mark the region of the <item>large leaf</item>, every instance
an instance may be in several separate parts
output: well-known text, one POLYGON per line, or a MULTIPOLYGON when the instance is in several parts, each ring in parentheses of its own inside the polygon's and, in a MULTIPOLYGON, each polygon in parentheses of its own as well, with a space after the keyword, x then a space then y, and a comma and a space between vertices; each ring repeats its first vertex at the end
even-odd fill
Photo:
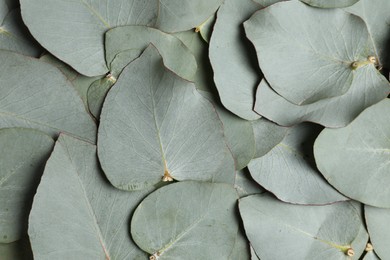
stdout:
POLYGON ((20 12, 20 9, 8 9, 3 1, 5 0, 0 0, 0 49, 6 50, 15 51, 19 53, 31 56, 37 56, 43 51, 40 47, 32 37, 23 23, 20 12))
POLYGON ((146 259, 145 254, 134 245, 128 232, 128 226, 132 212, 148 191, 136 192, 125 192, 114 188, 107 182, 99 167, 96 155, 96 147, 91 144, 75 139, 65 135, 61 135, 47 164, 35 197, 29 220, 29 234, 34 255, 34 259, 80 259, 84 260, 109 259, 146 259))
POLYGON ((289 126, 306 121, 314 122, 329 127, 342 127, 348 124, 366 108, 374 104, 387 97, 390 91, 390 85, 386 78, 377 71, 374 66, 370 65, 360 69, 360 71, 353 80, 351 87, 346 94, 339 97, 334 97, 329 99, 325 99, 312 104, 299 106, 291 103, 273 91, 270 87, 267 82, 263 80, 260 84, 257 91, 256 98, 255 111, 267 118, 281 125, 289 126))
POLYGON ((373 207, 365 205, 365 217, 369 234, 370 236, 370 240, 373 246, 375 252, 382 260, 390 259, 390 250, 389 246, 390 242, 390 209, 386 209, 373 207))
POLYGON ((226 0, 217 13, 217 19, 210 42, 210 59, 214 72, 214 79, 223 105, 229 110, 235 114, 245 119, 250 120, 258 119, 260 116, 253 111, 255 89, 261 78, 261 74, 258 70, 258 66, 256 65, 255 54, 251 52, 251 48, 250 44, 243 34, 242 24, 252 13, 261 7, 251 0, 226 0))
POLYGON ((234 245, 238 229, 238 223, 235 213, 237 196, 234 189, 226 184, 216 184, 190 181, 172 184, 157 190, 142 201, 134 213, 131 223, 131 234, 137 245, 146 252, 155 257, 150 259, 186 259, 190 260, 205 259, 227 259, 234 245))
POLYGON ((314 149, 315 158, 318 168, 328 181, 332 185, 342 193, 347 196, 369 205, 380 207, 386 207, 390 208, 390 190, 388 186, 390 178, 390 99, 385 99, 362 112, 353 122, 344 128, 336 129, 327 129, 323 130, 315 142, 314 149))
POLYGON ((104 33, 111 28, 126 25, 154 25, 158 10, 159 1, 117 0, 79 0, 75 1, 57 0, 21 0, 21 6, 23 19, 32 34, 39 42, 44 47, 54 55, 74 68, 82 74, 89 76, 104 75, 108 70, 104 56, 104 33))
POLYGON ((260 259, 279 259, 300 260, 304 259, 329 260, 341 259, 346 260, 351 259, 348 255, 354 254, 357 260, 364 250, 368 237, 360 215, 360 209, 359 205, 348 202, 339 203, 323 206, 310 206, 294 205, 281 202, 267 195, 253 195, 239 200, 239 207, 247 235, 251 244, 255 250, 260 259))
POLYGON ((0 51, 0 79, 4 79, 0 85, 0 95, 2 99, 0 103, 0 127, 19 127, 34 128, 45 132, 56 138, 60 132, 66 132, 94 142, 96 138, 96 126, 86 110, 80 98, 62 73, 52 65, 8 51, 0 51))
POLYGON ((354 75, 359 73, 359 68, 364 64, 374 62, 375 50, 364 21, 358 17, 338 9, 331 9, 327 10, 310 7, 298 1, 285 1, 273 5, 256 12, 244 25, 247 36, 253 43, 256 49, 260 66, 267 80, 275 91, 294 104, 309 104, 322 99, 341 95, 347 92, 351 85, 354 75))
POLYGON ((53 138, 39 131, 30 129, 16 128, 9 128, 7 129, 0 129, 0 203, 0 243, 7 243, 15 241, 19 239, 26 233, 28 216, 31 207, 32 199, 39 182, 43 169, 44 164, 49 156, 54 144, 53 138))
POLYGON ((303 124, 291 128, 283 140, 269 152, 262 157, 252 160, 248 166, 250 173, 255 180, 266 189, 272 192, 281 200, 286 202, 302 204, 327 204, 348 199, 342 195, 326 182, 322 176, 315 167, 314 158, 312 149, 314 141, 321 129, 322 128, 307 124, 303 124))
POLYGON ((390 67, 390 56, 388 53, 388 48, 390 41, 390 32, 389 28, 390 20, 390 1, 386 0, 360 0, 359 2, 345 10, 359 16, 366 22, 369 32, 370 36, 373 40, 379 61, 379 64, 382 64, 388 68, 390 67))
POLYGON ((221 123, 211 103, 200 95, 196 90, 193 84, 180 78, 164 67, 161 57, 153 46, 149 46, 140 58, 129 64, 121 74, 117 82, 109 92, 105 100, 101 115, 98 138, 99 158, 106 175, 113 185, 121 189, 140 189, 163 181, 182 180, 193 180, 234 182, 234 162, 225 142, 221 123))
POLYGON ((350 6, 358 2, 360 0, 299 0, 301 1, 315 7, 326 8, 337 8, 350 6))
POLYGON ((164 31, 169 32, 174 32, 185 31, 196 27, 200 25, 204 22, 211 16, 215 13, 219 6, 222 4, 223 0, 199 0, 195 1, 187 0, 158 0, 158 7, 159 7, 157 20, 156 27, 164 31))

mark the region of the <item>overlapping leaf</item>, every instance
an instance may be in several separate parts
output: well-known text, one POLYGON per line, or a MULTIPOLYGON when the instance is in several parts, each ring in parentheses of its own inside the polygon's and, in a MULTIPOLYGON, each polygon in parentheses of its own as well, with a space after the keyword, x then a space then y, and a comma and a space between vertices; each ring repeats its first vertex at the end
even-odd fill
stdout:
POLYGON ((236 172, 234 186, 240 198, 243 197, 250 195, 262 193, 266 191, 255 181, 254 181, 249 172, 247 168, 245 168, 241 170, 236 172))
POLYGON ((11 127, 19 127, 34 128, 45 132, 56 138, 60 132, 65 132, 90 141, 95 141, 96 137, 96 126, 86 110, 80 98, 62 73, 52 65, 8 51, 0 51, 0 82, 0 95, 2 99, 0 103, 0 128, 11 127))
POLYGON ((139 192, 126 192, 115 189, 106 180, 99 167, 96 155, 96 147, 91 144, 75 139, 65 135, 61 135, 55 146, 54 150, 46 165, 42 180, 35 195, 32 209, 29 220, 29 234, 35 259, 81 259, 85 260, 106 259, 146 259, 145 255, 132 241, 128 232, 128 225, 131 213, 142 199, 150 190, 139 192))
POLYGON ((323 206, 306 206, 287 204, 279 201, 267 195, 252 195, 239 200, 240 213, 244 223, 246 233, 252 246, 260 259, 289 259, 293 260, 308 259, 317 259, 321 260, 338 259, 350 259, 349 255, 354 254, 357 260, 364 250, 368 237, 360 215, 360 206, 357 204, 346 202, 323 206))
POLYGON ((312 148, 314 141, 320 130, 319 128, 308 124, 304 124, 293 127, 282 141, 269 152, 262 157, 252 160, 248 166, 250 173, 255 180, 266 189, 272 192, 281 200, 286 202, 302 204, 327 204, 339 201, 343 201, 347 199, 326 182, 315 167, 314 158, 312 148))
POLYGON ((224 141, 222 126, 212 104, 198 93, 193 84, 178 77, 164 67, 161 57, 152 45, 138 59, 128 65, 122 73, 114 87, 110 90, 105 100, 101 116, 98 136, 99 158, 106 175, 113 185, 121 189, 140 189, 163 181, 178 180, 198 180, 209 181, 234 182, 234 161, 224 141))
POLYGON ((298 1, 284 1, 273 5, 257 12, 244 24, 246 34, 255 46, 260 66, 267 80, 276 92, 292 103, 300 105, 313 103, 322 99, 338 96, 346 93, 351 86, 354 75, 360 72, 358 68, 370 58, 376 54, 366 26, 362 19, 338 9, 332 9, 326 10, 310 7, 298 1))
POLYGON ((131 233, 134 240, 139 247, 159 260, 170 259, 227 259, 231 253, 237 236, 238 224, 235 213, 235 206, 237 198, 235 191, 230 185, 201 182, 182 182, 169 185, 159 189, 144 199, 134 213, 131 223, 131 233))
POLYGON ((261 74, 256 65, 256 61, 253 60, 254 56, 251 52, 250 44, 243 34, 243 29, 241 25, 252 13, 261 7, 251 0, 226 0, 219 10, 210 43, 210 59, 214 72, 214 80, 217 87, 222 104, 229 110, 235 114, 245 119, 250 120, 258 119, 260 116, 253 111, 255 89, 261 78, 261 74))
POLYGON ((301 1, 315 7, 326 8, 337 8, 350 6, 358 2, 360 0, 299 0, 301 1))
POLYGON ((28 215, 31 208, 32 198, 38 185, 43 169, 44 164, 51 153, 54 142, 52 138, 44 133, 32 129, 16 128, 9 128, 7 129, 0 129, 0 204, 0 243, 6 243, 13 242, 21 238, 27 231, 27 225, 28 215))
POLYGON ((346 196, 362 202, 369 205, 390 208, 390 191, 387 186, 390 181, 390 112, 390 99, 385 99, 362 112, 353 122, 344 128, 336 129, 326 129, 322 131, 314 145, 314 151, 316 163, 318 168, 325 177, 329 183, 346 196))
POLYGON ((373 207, 366 205, 364 209, 367 226, 370 237, 371 242, 373 246, 375 252, 382 260, 390 259, 390 250, 388 246, 390 243, 390 209, 386 209, 373 207))

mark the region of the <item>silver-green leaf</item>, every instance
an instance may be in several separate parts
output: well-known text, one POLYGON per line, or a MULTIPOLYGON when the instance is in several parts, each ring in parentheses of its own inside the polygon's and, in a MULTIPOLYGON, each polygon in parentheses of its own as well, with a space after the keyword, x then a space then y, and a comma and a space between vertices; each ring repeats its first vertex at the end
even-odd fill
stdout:
POLYGON ((375 253, 383 260, 390 259, 390 250, 388 245, 390 244, 390 209, 378 208, 366 205, 365 205, 364 209, 366 222, 368 231, 370 236, 370 240, 374 249, 375 253))
POLYGON ((334 8, 347 7, 352 5, 358 2, 360 0, 299 0, 314 7, 325 8, 334 8))

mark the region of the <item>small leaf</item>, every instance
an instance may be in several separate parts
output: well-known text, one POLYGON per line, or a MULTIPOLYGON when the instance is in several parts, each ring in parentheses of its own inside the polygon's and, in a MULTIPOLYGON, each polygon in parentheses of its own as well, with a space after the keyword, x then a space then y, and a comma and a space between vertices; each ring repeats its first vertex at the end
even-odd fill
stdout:
POLYGON ((358 68, 363 64, 369 64, 369 57, 377 55, 364 21, 360 18, 338 9, 331 9, 327 10, 310 7, 298 1, 284 1, 257 11, 249 20, 244 23, 245 30, 248 38, 252 41, 256 49, 260 67, 265 77, 275 91, 289 101, 297 105, 310 104, 320 100, 345 94, 351 86, 354 75, 360 70, 356 69, 351 65, 356 63, 358 68))
POLYGON ((325 8, 337 8, 350 6, 358 2, 360 0, 299 0, 314 7, 325 8))
POLYGON ((226 184, 216 184, 190 181, 172 184, 159 189, 144 199, 134 213, 131 223, 131 233, 136 244, 146 252, 160 260, 169 259, 227 259, 235 243, 238 227, 238 223, 235 214, 235 207, 237 196, 234 189, 226 184))
POLYGON ((241 170, 236 172, 235 182, 234 186, 240 198, 245 197, 249 195, 264 193, 266 191, 255 181, 254 181, 249 172, 247 168, 245 168, 241 170))
POLYGON ((27 221, 32 202, 32 198, 38 185, 43 169, 44 165, 52 150, 55 141, 49 136, 37 130, 20 128, 6 128, 0 130, 0 193, 0 243, 8 243, 13 242, 21 238, 27 231, 27 221))
POLYGON ((344 259, 342 260, 352 259, 347 255, 354 253, 356 260, 363 253, 368 237, 360 215, 360 205, 348 202, 344 202, 323 206, 310 206, 294 205, 281 202, 267 195, 252 195, 239 200, 239 207, 241 216, 243 220, 247 236, 256 253, 260 259, 289 259, 293 260, 310 259, 326 260, 333 259, 344 259))
POLYGON ((329 183, 346 196, 373 206, 390 208, 390 191, 387 186, 390 181, 390 112, 390 100, 386 99, 363 111, 353 122, 344 128, 336 129, 326 129, 321 132, 314 145, 314 150, 315 158, 318 168, 325 177, 329 183))
POLYGON ((111 183, 116 187, 129 190, 140 189, 163 181, 180 180, 192 180, 213 181, 234 183, 234 162, 230 152, 226 146, 221 123, 211 103, 200 95, 196 90, 193 84, 180 78, 164 67, 161 57, 152 45, 139 58, 128 65, 121 74, 117 82, 109 92, 105 100, 100 120, 99 133, 98 137, 99 157, 102 167, 111 183))
POLYGON ((326 182, 316 168, 312 149, 314 141, 321 129, 319 127, 307 124, 301 124, 290 129, 284 139, 269 152, 261 157, 253 160, 247 165, 252 176, 259 184, 272 193, 282 201, 298 204, 327 204, 339 201, 349 200, 342 195, 326 182))
POLYGON ((209 43, 212 33, 213 29, 216 19, 216 13, 211 16, 204 22, 200 25, 196 27, 195 32, 199 32, 201 36, 206 43, 209 43))
POLYGON ((261 117, 253 111, 255 89, 261 78, 261 74, 258 70, 257 61, 253 61, 254 53, 251 53, 251 47, 249 42, 243 35, 242 23, 249 18, 252 13, 261 7, 251 0, 226 0, 222 5, 217 13, 217 17, 210 43, 209 53, 210 59, 214 73, 214 80, 217 87, 222 104, 229 110, 235 114, 247 120, 254 120, 261 117))
POLYGON ((382 259, 389 259, 390 251, 389 247, 390 241, 390 209, 386 209, 373 207, 365 205, 365 217, 368 231, 370 236, 370 240, 373 246, 375 253, 382 259))
POLYGON ((126 192, 115 189, 106 180, 99 167, 96 155, 96 146, 65 135, 61 135, 56 143, 54 150, 47 163, 42 179, 35 196, 29 220, 29 235, 35 259, 95 259, 145 259, 145 255, 132 241, 128 233, 128 224, 130 220, 130 215, 138 204, 150 190, 139 192, 126 192))

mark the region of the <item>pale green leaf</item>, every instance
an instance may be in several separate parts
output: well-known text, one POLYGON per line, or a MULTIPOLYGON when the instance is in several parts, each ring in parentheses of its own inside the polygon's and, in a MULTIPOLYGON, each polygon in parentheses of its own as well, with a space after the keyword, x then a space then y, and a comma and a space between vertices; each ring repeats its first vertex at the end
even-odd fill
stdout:
POLYGON ((265 77, 275 91, 289 101, 299 105, 313 103, 322 99, 338 96, 346 93, 350 87, 355 74, 359 73, 359 68, 369 62, 368 58, 376 54, 366 26, 363 19, 339 9, 320 9, 310 7, 298 1, 284 1, 260 10, 253 15, 244 25, 247 37, 251 40, 256 49, 260 67, 265 77))
POLYGON ((252 195, 239 200, 239 205, 240 213, 244 223, 245 230, 250 242, 260 259, 279 259, 300 260, 304 259, 329 260, 347 260, 351 259, 347 254, 348 250, 353 250, 356 260, 363 253, 368 237, 360 215, 360 205, 348 202, 344 202, 323 206, 310 206, 294 205, 281 202, 267 195, 252 195))
POLYGON ((234 186, 240 198, 243 197, 250 195, 262 193, 266 191, 255 181, 253 179, 250 174, 250 173, 247 168, 245 168, 241 170, 236 172, 234 186))
POLYGON ((390 242, 390 209, 386 209, 373 207, 366 205, 364 209, 366 222, 368 231, 370 236, 370 240, 374 249, 375 253, 383 260, 390 259, 390 250, 389 246, 390 242))
POLYGON ((57 137, 60 132, 65 132, 90 141, 95 141, 96 137, 96 126, 94 122, 87 112, 80 98, 69 82, 61 72, 56 68, 48 63, 7 51, 0 51, 0 77, 1 81, 0 88, 0 128, 11 127, 19 127, 34 128, 45 132, 49 134, 53 137, 57 137))
POLYGON ((100 122, 98 140, 100 162, 108 178, 113 185, 121 189, 140 189, 163 181, 178 180, 195 180, 212 181, 234 183, 234 162, 230 152, 225 144, 222 125, 211 103, 200 95, 196 90, 193 84, 179 77, 165 68, 156 48, 150 46, 139 58, 128 65, 121 74, 117 82, 108 93, 103 106, 100 122))
POLYGON ((42 174, 44 165, 52 150, 55 141, 49 136, 37 130, 20 128, 6 128, 0 130, 0 205, 0 243, 6 243, 13 242, 21 238, 27 231, 27 225, 28 215, 31 208, 32 199, 42 174))
POLYGON ((206 43, 209 43, 213 30, 214 25, 216 20, 216 14, 214 14, 211 16, 204 22, 195 29, 195 32, 199 32, 201 36, 206 43))
POLYGON ((27 236, 22 239, 12 243, 0 243, 0 252, 1 260, 33 260, 33 257, 30 244, 27 236))
POLYGON ((190 260, 207 259, 227 259, 234 245, 238 229, 238 222, 235 214, 237 195, 231 185, 189 181, 169 185, 159 189, 144 199, 137 208, 133 216, 130 229, 133 238, 137 245, 146 252, 160 260, 169 259, 186 259, 190 260))
POLYGON ((214 80, 217 87, 222 104, 229 110, 235 114, 247 120, 253 120, 261 117, 253 111, 255 90, 261 78, 261 74, 258 70, 257 61, 255 60, 255 54, 252 50, 249 41, 245 38, 242 23, 249 18, 251 14, 261 7, 251 0, 225 0, 218 12, 216 21, 210 43, 209 56, 214 72, 214 80))
POLYGON ((128 231, 128 226, 131 214, 138 204, 150 190, 139 192, 126 192, 116 189, 108 183, 100 169, 96 154, 96 147, 92 144, 81 141, 65 135, 61 135, 55 146, 54 150, 48 161, 34 200, 32 210, 30 214, 28 234, 30 238, 35 260, 70 259, 78 260, 115 259, 127 260, 146 259, 145 255, 133 242, 128 231))
POLYGON ((360 0, 299 0, 314 7, 325 8, 334 8, 347 7, 352 5, 358 2, 360 0))
MULTIPOLYGON (((373 252, 375 251, 370 251, 368 252, 367 252, 364 256, 363 260, 382 260, 373 252)), ((385 258, 383 259, 385 260, 385 258)))
POLYGON ((342 193, 351 198, 373 206, 390 208, 390 190, 388 186, 390 178, 390 100, 386 99, 363 111, 353 122, 344 128, 334 129, 326 129, 321 132, 314 145, 314 153, 317 166, 329 183, 342 193))

